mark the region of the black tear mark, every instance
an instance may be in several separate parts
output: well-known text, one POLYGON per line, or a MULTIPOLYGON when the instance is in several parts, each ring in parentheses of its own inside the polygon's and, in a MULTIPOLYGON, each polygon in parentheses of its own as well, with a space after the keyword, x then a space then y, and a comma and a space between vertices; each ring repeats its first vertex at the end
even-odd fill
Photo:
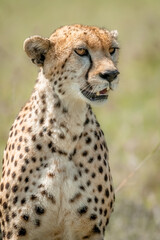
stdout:
POLYGON ((91 57, 89 53, 88 52, 88 56, 90 63, 90 65, 87 72, 85 76, 86 80, 88 80, 89 71, 90 71, 93 65, 93 62, 91 57))

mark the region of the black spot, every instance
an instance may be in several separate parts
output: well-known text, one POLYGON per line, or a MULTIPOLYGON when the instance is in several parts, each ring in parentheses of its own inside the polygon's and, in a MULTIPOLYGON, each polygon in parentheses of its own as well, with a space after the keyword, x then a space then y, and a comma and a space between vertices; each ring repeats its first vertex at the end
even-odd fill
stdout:
POLYGON ((106 188, 105 193, 105 194, 108 199, 109 195, 109 190, 107 189, 106 188))
POLYGON ((103 152, 103 145, 101 144, 100 143, 100 147, 103 152))
POLYGON ((18 178, 18 182, 19 180, 21 183, 22 179, 22 176, 19 176, 18 178))
POLYGON ((21 204, 25 204, 26 200, 24 197, 21 201, 21 204))
POLYGON ((51 202, 55 204, 56 202, 55 197, 53 195, 49 194, 48 197, 49 200, 51 200, 51 202))
POLYGON ((29 152, 29 147, 26 146, 25 148, 25 152, 29 152))
POLYGON ((51 148, 53 144, 52 141, 48 144, 48 148, 51 148))
POLYGON ((7 192, 6 197, 7 198, 9 198, 9 194, 7 192))
POLYGON ((32 127, 30 127, 26 130, 29 132, 32 132, 32 127))
POLYGON ((13 204, 16 204, 18 200, 18 197, 17 196, 13 198, 13 204))
POLYGON ((103 173, 103 169, 101 165, 98 169, 101 174, 103 173))
POLYGON ((32 141, 36 141, 36 135, 33 135, 32 137, 32 141))
POLYGON ((75 141, 77 140, 77 136, 75 136, 77 135, 73 136, 72 140, 75 141))
POLYGON ((39 134, 40 137, 43 137, 43 133, 42 130, 39 134))
POLYGON ((75 174, 74 179, 75 182, 76 180, 77 182, 78 178, 75 174))
POLYGON ((80 178, 82 175, 82 174, 80 170, 78 171, 80 178))
POLYGON ((99 224, 99 228, 102 224, 102 220, 100 220, 99 224))
POLYGON ((89 136, 86 140, 86 144, 90 144, 91 142, 91 138, 89 136))
POLYGON ((82 153, 82 157, 83 155, 84 157, 88 155, 88 153, 89 152, 85 151, 82 153))
POLYGON ((86 184, 88 185, 86 186, 90 186, 91 185, 91 181, 89 179, 86 184))
POLYGON ((90 122, 88 118, 87 117, 84 123, 84 125, 86 125, 90 122))
POLYGON ((40 220, 39 219, 35 219, 35 225, 39 227, 40 225, 40 220))
POLYGON ((97 158, 100 162, 101 159, 101 157, 100 153, 97 157, 97 158))
POLYGON ((102 185, 98 185, 97 188, 100 193, 102 190, 102 185))
POLYGON ((104 160, 103 162, 105 166, 107 166, 107 162, 104 160))
POLYGON ((88 163, 92 163, 94 159, 91 157, 88 161, 88 163))
POLYGON ((39 124, 43 124, 44 120, 44 118, 41 118, 39 122, 41 123, 39 124))
POLYGON ((10 218, 9 220, 9 215, 7 213, 6 218, 6 222, 9 222, 10 218))
POLYGON ((40 144, 37 144, 36 147, 39 151, 43 148, 42 147, 40 144))
POLYGON ((97 219, 97 215, 95 214, 91 214, 90 216, 90 220, 94 220, 97 219))
POLYGON ((95 203, 98 203, 98 199, 95 195, 94 201, 95 199, 95 203))
POLYGON ((17 165, 17 161, 15 161, 14 164, 15 168, 17 165))
POLYGON ((26 221, 30 220, 29 219, 29 215, 22 215, 22 218, 26 221))
POLYGON ((38 197, 36 195, 32 194, 30 198, 32 200, 34 200, 38 197))
POLYGON ((97 148, 97 144, 94 145, 94 149, 96 152, 97 148))
POLYGON ((90 198, 88 198, 87 201, 89 203, 93 200, 90 198))
POLYGON ((10 188, 9 187, 9 183, 7 182, 5 186, 6 189, 10 188))
POLYGON ((92 228, 93 233, 95 233, 100 234, 101 232, 99 228, 96 226, 98 225, 94 225, 93 230, 92 228))
POLYGON ((102 208, 99 209, 99 214, 101 215, 103 211, 102 212, 102 208))
POLYGON ((26 171, 26 167, 24 165, 21 167, 21 171, 24 172, 26 171))
POLYGON ((65 135, 62 133, 60 134, 59 135, 60 139, 65 139, 65 135))
POLYGON ((105 174, 104 179, 107 183, 108 180, 108 178, 107 174, 105 174))
POLYGON ((27 164, 29 164, 29 161, 26 157, 25 162, 27 164))
POLYGON ((27 232, 26 233, 26 229, 21 227, 18 232, 18 236, 25 236, 27 232))
POLYGON ((7 173, 7 176, 11 175, 10 174, 10 168, 7 173))
POLYGON ((105 201, 102 197, 102 199, 101 201, 103 205, 105 203, 105 201))
POLYGON ((55 108, 59 108, 61 106, 61 102, 59 100, 58 102, 54 104, 54 106, 55 108))
POLYGON ((20 144, 19 146, 18 144, 17 150, 19 151, 21 148, 20 144))
POLYGON ((107 158, 107 153, 105 151, 104 155, 105 161, 107 158))
POLYGON ((96 174, 93 172, 91 175, 92 178, 95 178, 96 174))
POLYGON ((109 221, 108 217, 106 221, 106 227, 108 225, 109 221))
POLYGON ((18 186, 16 185, 15 184, 12 188, 12 190, 14 193, 18 190, 18 186))
POLYGON ((34 162, 36 162, 36 158, 34 157, 33 157, 30 159, 34 162))
POLYGON ((65 151, 61 150, 59 150, 58 153, 62 155, 65 155, 66 157, 67 153, 65 151))
POLYGON ((82 207, 77 210, 80 215, 82 215, 86 213, 88 209, 88 207, 86 206, 84 206, 82 207))
POLYGON ((85 168, 85 173, 88 173, 89 171, 89 169, 87 168, 85 168))
POLYGON ((65 113, 67 113, 69 111, 65 108, 63 108, 62 112, 65 113))
POLYGON ((25 180, 26 184, 29 180, 29 177, 26 177, 25 180))
POLYGON ((107 214, 107 209, 105 209, 104 212, 104 216, 108 215, 107 214))
POLYGON ((73 196, 74 197, 70 199, 71 204, 72 203, 76 201, 74 200, 78 200, 82 195, 81 193, 77 193, 73 196))
POLYGON ((45 212, 44 208, 43 208, 40 206, 35 206, 35 212, 39 215, 45 214, 43 213, 45 212))
POLYGON ((4 188, 4 184, 2 183, 1 183, 1 190, 2 192, 4 188))
POLYGON ((51 150, 53 154, 55 151, 56 153, 56 148, 54 147, 53 146, 51 150))
POLYGON ((80 188, 80 189, 84 191, 85 191, 85 189, 83 185, 82 185, 78 187, 80 188))
POLYGON ((82 162, 81 164, 80 162, 79 165, 82 169, 83 165, 82 162))

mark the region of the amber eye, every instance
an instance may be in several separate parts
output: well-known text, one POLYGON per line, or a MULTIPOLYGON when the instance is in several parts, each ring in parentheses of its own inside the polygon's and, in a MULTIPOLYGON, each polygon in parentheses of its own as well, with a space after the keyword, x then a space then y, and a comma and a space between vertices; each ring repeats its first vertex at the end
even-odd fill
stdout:
POLYGON ((110 55, 113 55, 115 53, 116 49, 117 48, 110 48, 109 51, 110 55))
POLYGON ((80 56, 84 56, 88 55, 88 50, 83 48, 77 48, 79 49, 75 49, 75 52, 80 56))

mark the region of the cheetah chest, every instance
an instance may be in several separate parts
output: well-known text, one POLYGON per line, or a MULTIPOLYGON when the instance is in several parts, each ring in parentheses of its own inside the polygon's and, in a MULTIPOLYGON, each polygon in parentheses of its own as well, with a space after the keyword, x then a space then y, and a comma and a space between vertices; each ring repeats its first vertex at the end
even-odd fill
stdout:
POLYGON ((91 233, 100 233, 105 231, 105 227, 108 223, 114 199, 114 195, 113 191, 112 182, 108 160, 108 154, 102 131, 95 131, 89 134, 84 133, 76 146, 75 150, 69 157, 67 156, 54 155, 49 161, 48 167, 44 170, 40 179, 38 187, 39 194, 39 198, 43 205, 46 206, 46 213, 43 218, 48 221, 59 229, 59 225, 64 229, 70 224, 75 231, 75 232, 80 231, 83 236, 82 237, 91 235, 91 233))

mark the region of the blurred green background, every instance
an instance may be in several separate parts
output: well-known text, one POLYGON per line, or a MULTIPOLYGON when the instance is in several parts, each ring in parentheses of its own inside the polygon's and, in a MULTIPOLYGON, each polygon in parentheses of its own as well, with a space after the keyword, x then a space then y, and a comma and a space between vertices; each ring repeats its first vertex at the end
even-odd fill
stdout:
POLYGON ((7 140, 9 129, 20 109, 28 99, 34 86, 38 71, 35 65, 32 64, 23 51, 23 42, 29 36, 37 34, 48 38, 54 30, 62 25, 78 23, 89 25, 94 25, 108 28, 109 30, 116 29, 119 31, 119 40, 121 48, 119 63, 119 69, 121 73, 119 86, 117 90, 112 93, 107 104, 101 107, 95 109, 96 114, 101 125, 105 133, 110 151, 110 161, 115 188, 117 189, 124 180, 125 184, 121 189, 116 192, 116 200, 115 209, 106 233, 106 239, 113 240, 123 240, 127 239, 134 240, 160 240, 160 1, 158 0, 118 0, 75 0, 61 1, 47 0, 43 1, 37 0, 0 0, 0 156, 2 160, 3 150, 7 140))

